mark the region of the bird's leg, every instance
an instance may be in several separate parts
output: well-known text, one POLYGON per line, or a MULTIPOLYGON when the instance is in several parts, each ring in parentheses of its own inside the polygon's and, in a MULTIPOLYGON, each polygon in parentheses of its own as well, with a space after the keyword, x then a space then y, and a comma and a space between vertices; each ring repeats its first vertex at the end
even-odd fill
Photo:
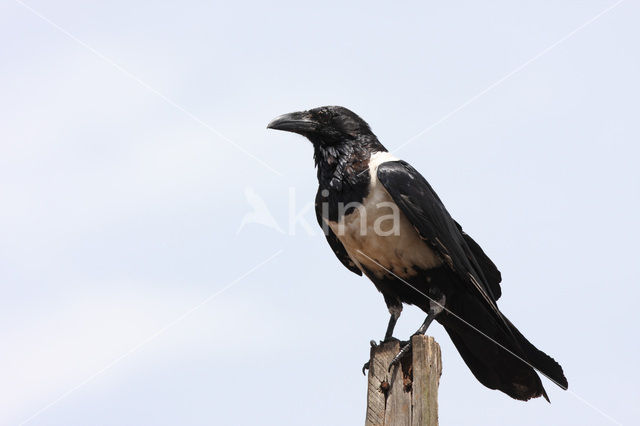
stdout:
MULTIPOLYGON (((444 310, 445 298, 444 294, 439 300, 430 299, 430 305, 429 310, 427 316, 422 324, 419 328, 413 335, 424 335, 426 332, 429 326, 436 317, 438 315, 444 310)), ((389 367, 389 371, 396 365, 400 362, 400 361, 407 353, 411 348, 411 339, 409 339, 409 342, 404 345, 390 363, 389 367)))
POLYGON ((397 321, 401 314, 402 310, 402 304, 397 305, 393 305, 389 306, 390 317, 387 328, 385 334, 383 342, 387 342, 393 339, 393 332, 396 325, 397 321))
MULTIPOLYGON (((402 310, 402 303, 396 300, 392 300, 385 298, 390 314, 388 325, 385 333, 384 340, 380 342, 383 343, 393 340, 393 332, 396 325, 397 321, 401 314, 402 310)), ((368 361, 363 365, 362 370, 363 374, 367 374, 364 372, 370 368, 370 362, 368 361)), ((374 340, 370 340, 371 347, 374 347, 378 345, 374 340)))

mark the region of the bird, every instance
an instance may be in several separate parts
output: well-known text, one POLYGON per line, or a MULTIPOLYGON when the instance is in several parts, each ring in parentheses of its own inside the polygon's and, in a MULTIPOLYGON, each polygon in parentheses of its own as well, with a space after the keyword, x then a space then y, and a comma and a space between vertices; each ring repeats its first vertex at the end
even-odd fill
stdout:
MULTIPOLYGON (((501 295, 501 273, 477 242, 453 219, 436 193, 424 177, 407 162, 396 157, 384 147, 364 120, 349 109, 339 106, 325 106, 281 115, 271 121, 266 128, 296 133, 307 138, 313 146, 318 185, 315 201, 316 217, 329 245, 341 263, 355 274, 369 278, 383 297, 390 315, 382 343, 394 340, 393 332, 404 305, 415 305, 428 315, 415 334, 424 334, 434 320, 443 326, 465 363, 479 382, 488 388, 501 391, 514 399, 525 401, 542 396, 550 401, 536 370, 563 389, 568 389, 568 382, 559 363, 530 343, 499 309, 497 303, 501 295)), ((388 368, 394 368, 412 346, 410 342, 404 342, 388 368)))

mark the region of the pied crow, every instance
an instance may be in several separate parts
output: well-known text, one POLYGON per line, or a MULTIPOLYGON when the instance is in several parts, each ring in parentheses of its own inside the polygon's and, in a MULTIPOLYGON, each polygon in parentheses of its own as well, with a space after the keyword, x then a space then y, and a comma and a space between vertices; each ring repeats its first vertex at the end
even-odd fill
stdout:
MULTIPOLYGON (((442 324, 468 367, 481 383, 491 389, 497 389, 516 399, 523 400, 543 396, 549 400, 536 370, 542 373, 563 389, 567 389, 568 383, 559 364, 528 341, 498 309, 497 301, 501 295, 501 274, 495 265, 479 246, 450 215, 429 183, 412 166, 389 153, 372 132, 368 124, 352 111, 340 106, 327 106, 283 115, 268 123, 268 128, 298 133, 312 142, 319 186, 316 198, 316 216, 331 248, 345 267, 359 275, 365 274, 382 294, 391 315, 383 341, 390 340, 404 304, 416 305, 428 314, 417 333, 424 334, 433 319, 442 324)), ((410 347, 410 342, 405 344, 390 366, 394 366, 410 347)))

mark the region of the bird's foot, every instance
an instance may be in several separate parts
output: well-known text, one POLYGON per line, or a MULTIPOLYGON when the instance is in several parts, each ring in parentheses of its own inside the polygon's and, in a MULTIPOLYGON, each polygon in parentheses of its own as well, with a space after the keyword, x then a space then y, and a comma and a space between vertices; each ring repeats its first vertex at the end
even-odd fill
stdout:
POLYGON ((394 366, 398 365, 404 356, 410 351, 412 346, 411 341, 407 341, 409 342, 401 342, 401 348, 397 355, 394 357, 390 364, 388 368, 389 373, 390 372, 394 366))
MULTIPOLYGON (((363 375, 366 375, 366 369, 367 371, 370 367, 370 361, 368 361, 363 365, 362 370, 363 375)), ((371 340, 370 343, 371 347, 374 348, 378 346, 378 344, 375 340, 371 340)), ((382 341, 381 344, 383 343, 382 341)))
MULTIPOLYGON (((411 345, 410 341, 401 341, 395 337, 391 337, 378 343, 374 340, 369 341, 372 348, 375 348, 386 343, 391 342, 398 341, 401 348, 399 352, 394 358, 389 366, 389 372, 394 365, 398 364, 405 354, 411 349, 411 345)), ((362 371, 363 375, 366 375, 366 371, 370 369, 370 361, 368 361, 362 366, 362 371)))

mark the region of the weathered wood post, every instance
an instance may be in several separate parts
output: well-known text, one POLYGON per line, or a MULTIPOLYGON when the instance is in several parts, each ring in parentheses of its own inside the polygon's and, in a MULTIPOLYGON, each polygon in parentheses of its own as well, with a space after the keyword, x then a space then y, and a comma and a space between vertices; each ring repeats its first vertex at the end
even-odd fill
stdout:
POLYGON ((438 426, 438 413, 437 394, 442 368, 440 347, 431 336, 412 336, 412 351, 405 356, 401 364, 388 372, 388 367, 391 361, 400 349, 400 343, 395 341, 371 348, 370 366, 368 378, 367 408, 365 426, 438 426))

